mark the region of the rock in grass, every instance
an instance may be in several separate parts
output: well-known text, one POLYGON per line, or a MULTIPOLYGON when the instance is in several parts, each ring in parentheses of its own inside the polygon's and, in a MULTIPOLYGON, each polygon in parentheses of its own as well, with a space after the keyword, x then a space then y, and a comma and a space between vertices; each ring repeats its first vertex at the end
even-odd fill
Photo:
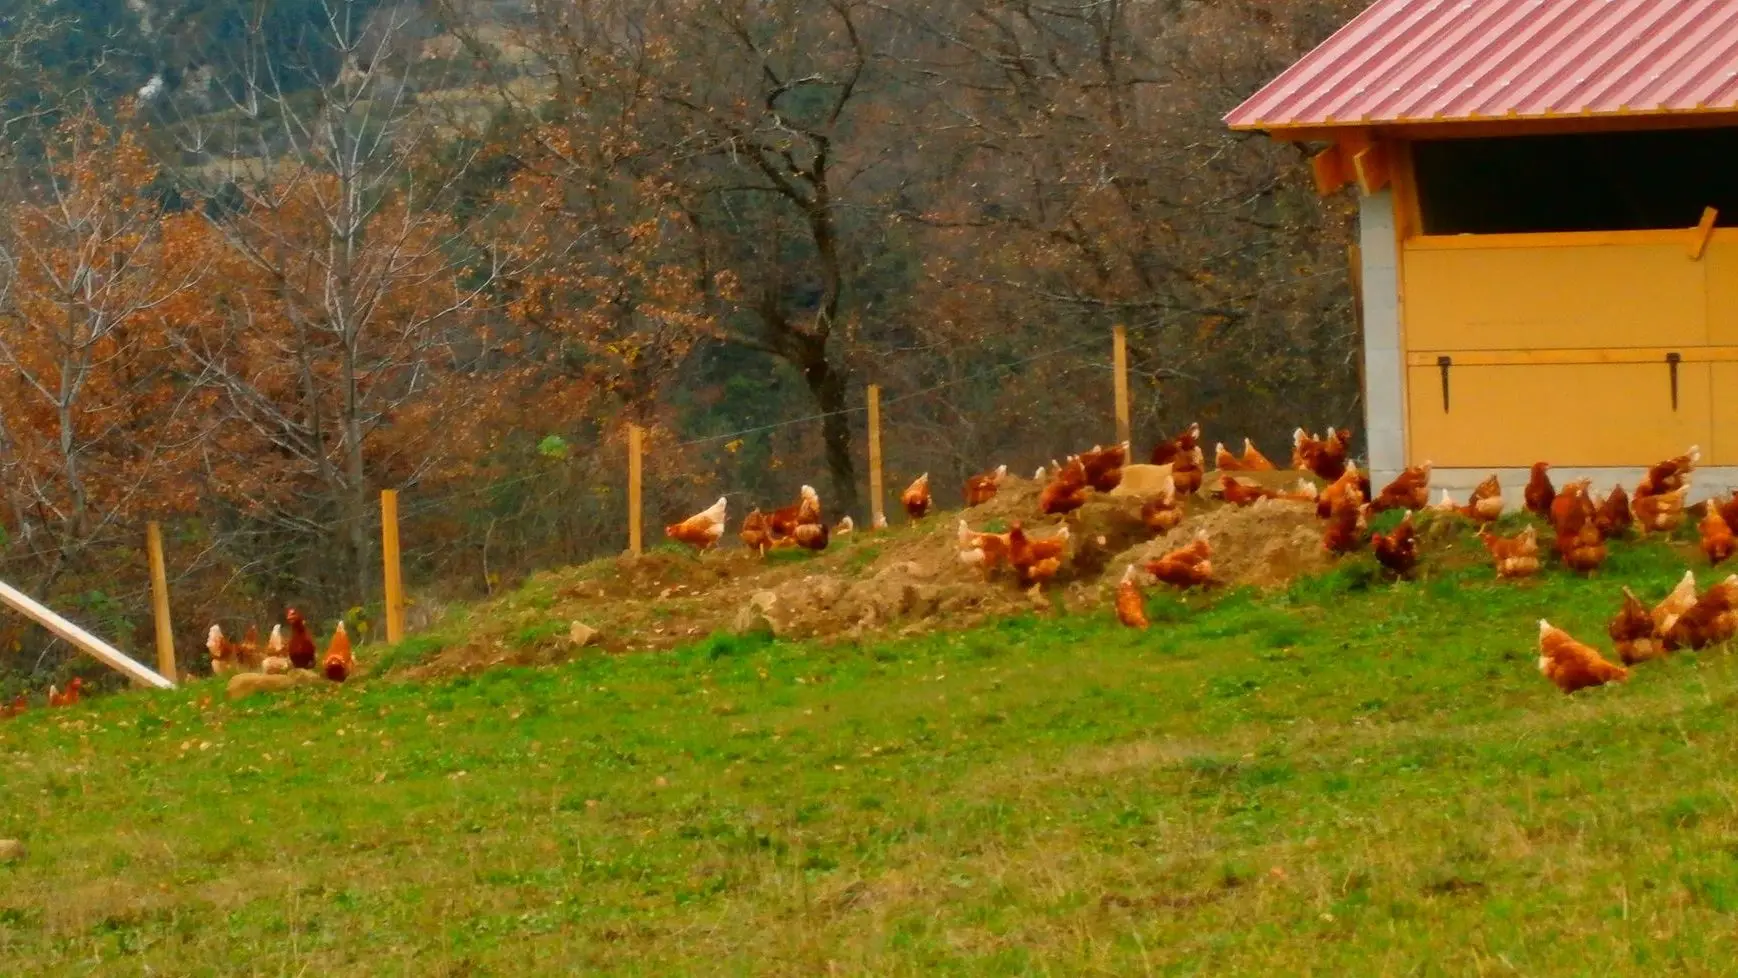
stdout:
POLYGON ((226 692, 231 699, 238 699, 257 693, 271 693, 282 692, 303 685, 316 684, 321 681, 319 676, 308 670, 293 670, 286 674, 243 673, 231 677, 226 692))
POLYGON ((27 850, 25 846, 20 840, 10 839, 0 839, 0 864, 22 862, 27 856, 27 850))
POLYGON ((780 630, 772 612, 778 602, 777 595, 769 590, 756 593, 745 606, 740 609, 733 624, 733 633, 740 635, 763 634, 777 637, 780 630))
POLYGON ((570 625, 569 636, 570 642, 576 647, 584 648, 595 644, 600 638, 602 634, 598 630, 579 621, 572 621, 570 625))

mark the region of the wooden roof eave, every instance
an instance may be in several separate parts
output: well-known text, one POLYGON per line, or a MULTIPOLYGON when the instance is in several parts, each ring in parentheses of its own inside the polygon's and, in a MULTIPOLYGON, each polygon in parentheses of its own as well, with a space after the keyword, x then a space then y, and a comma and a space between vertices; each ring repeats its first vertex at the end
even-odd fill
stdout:
POLYGON ((1411 120, 1329 122, 1268 127, 1257 124, 1235 127, 1234 131, 1263 132, 1273 139, 1296 143, 1350 141, 1357 144, 1383 140, 1428 140, 1598 132, 1647 131, 1738 126, 1738 110, 1724 109, 1687 112, 1646 114, 1633 112, 1618 114, 1475 118, 1452 120, 1429 119, 1411 120))

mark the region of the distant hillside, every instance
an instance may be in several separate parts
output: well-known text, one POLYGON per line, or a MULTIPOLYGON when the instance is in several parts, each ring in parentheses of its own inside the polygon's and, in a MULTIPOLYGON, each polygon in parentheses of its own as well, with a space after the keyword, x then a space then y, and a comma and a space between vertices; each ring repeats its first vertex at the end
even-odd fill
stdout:
MULTIPOLYGON (((301 89, 338 71, 337 57, 326 39, 326 9, 320 0, 67 0, 48 7, 25 0, 0 0, 0 42, 11 56, 5 59, 12 104, 54 102, 58 96, 87 95, 102 101, 146 88, 196 99, 221 100, 221 87, 241 80, 252 44, 256 64, 271 63, 286 88, 301 89)), ((378 0, 334 0, 359 29, 378 8, 378 0)))

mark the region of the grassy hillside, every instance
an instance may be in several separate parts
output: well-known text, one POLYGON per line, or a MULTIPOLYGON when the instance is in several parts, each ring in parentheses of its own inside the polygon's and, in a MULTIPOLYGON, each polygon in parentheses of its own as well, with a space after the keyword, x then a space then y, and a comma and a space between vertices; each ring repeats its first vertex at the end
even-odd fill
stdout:
POLYGON ((1685 654, 1640 668, 1629 684, 1563 697, 1534 671, 1535 619, 1543 615, 1598 644, 1621 582, 1654 599, 1683 571, 1683 547, 1623 546, 1593 582, 1551 573, 1524 586, 1498 585, 1484 566, 1442 559, 1418 582, 1387 584, 1362 557, 1282 591, 1152 597, 1153 631, 1121 631, 1101 606, 895 640, 816 644, 716 637, 657 654, 611 655, 420 682, 384 678, 231 704, 211 682, 160 695, 131 694, 0 725, 0 833, 29 843, 26 861, 0 868, 0 974, 645 974, 1716 974, 1728 971, 1738 890, 1738 735, 1728 713, 1738 698, 1738 671, 1728 653, 1685 654))

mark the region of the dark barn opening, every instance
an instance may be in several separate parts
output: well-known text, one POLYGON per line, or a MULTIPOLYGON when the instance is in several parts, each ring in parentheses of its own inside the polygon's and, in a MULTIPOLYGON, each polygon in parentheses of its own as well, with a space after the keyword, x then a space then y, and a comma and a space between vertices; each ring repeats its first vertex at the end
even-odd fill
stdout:
POLYGON ((1423 233, 1433 235, 1608 231, 1685 228, 1696 226, 1706 205, 1719 209, 1718 226, 1738 225, 1738 127, 1442 140, 1414 143, 1413 152, 1423 233))

